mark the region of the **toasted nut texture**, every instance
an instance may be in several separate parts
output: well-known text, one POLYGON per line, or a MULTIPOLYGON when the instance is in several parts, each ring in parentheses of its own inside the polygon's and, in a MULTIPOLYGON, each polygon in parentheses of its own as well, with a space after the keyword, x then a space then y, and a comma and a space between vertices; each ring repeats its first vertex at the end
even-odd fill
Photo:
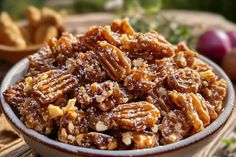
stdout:
POLYGON ((160 113, 158 109, 153 105, 147 102, 143 101, 139 102, 137 102, 126 104, 122 104, 113 109, 114 115, 114 119, 117 124, 121 127, 125 129, 130 130, 139 131, 144 130, 149 127, 152 127, 157 121, 160 116, 160 113))
MULTIPOLYGON (((197 53, 188 49, 184 43, 173 45, 156 32, 135 32, 126 18, 122 20, 114 20, 111 25, 99 26, 92 26, 86 33, 75 36, 65 32, 58 38, 51 38, 46 46, 28 57, 29 65, 24 77, 15 84, 6 89, 3 93, 6 102, 18 113, 19 117, 27 127, 58 141, 77 146, 105 150, 128 150, 158 147, 171 143, 175 143, 191 136, 203 130, 218 118, 219 113, 223 110, 224 102, 227 92, 227 82, 215 73, 212 67, 197 57, 197 53)), ((34 8, 29 8, 28 13, 35 13, 35 17, 31 15, 32 27, 38 20, 48 22, 42 27, 61 25, 61 20, 51 11, 44 8, 40 18, 34 8)), ((4 15, 5 21, 0 21, 5 24, 12 23, 11 19, 4 15)), ((33 31, 43 29, 38 27, 33 31)), ((56 27, 58 31, 60 26, 56 27)))

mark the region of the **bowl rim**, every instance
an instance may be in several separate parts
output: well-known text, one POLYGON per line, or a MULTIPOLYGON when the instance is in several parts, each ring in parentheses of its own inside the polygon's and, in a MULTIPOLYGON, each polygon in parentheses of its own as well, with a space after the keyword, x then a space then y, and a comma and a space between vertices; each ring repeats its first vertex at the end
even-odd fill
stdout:
POLYGON ((183 139, 178 142, 162 146, 137 150, 103 150, 87 148, 72 145, 63 143, 49 138, 37 132, 32 129, 28 129, 23 123, 16 115, 13 111, 9 104, 8 105, 2 94, 5 90, 11 84, 11 80, 17 73, 21 73, 26 67, 26 64, 28 64, 28 58, 23 59, 13 66, 5 76, 2 82, 1 89, 1 101, 0 106, 8 121, 23 135, 28 137, 37 142, 52 148, 52 149, 56 149, 62 152, 71 154, 75 155, 79 155, 114 156, 118 157, 133 156, 137 156, 160 155, 169 152, 176 151, 183 148, 195 143, 199 142, 203 140, 207 137, 212 135, 216 132, 221 128, 222 128, 229 118, 233 112, 234 106, 235 95, 233 85, 228 77, 219 66, 205 57, 199 54, 198 58, 202 60, 208 64, 213 67, 213 71, 227 82, 228 86, 227 91, 227 95, 224 101, 225 105, 223 110, 217 119, 214 121, 202 131, 187 138, 183 139), (22 68, 20 72, 19 68, 22 68))

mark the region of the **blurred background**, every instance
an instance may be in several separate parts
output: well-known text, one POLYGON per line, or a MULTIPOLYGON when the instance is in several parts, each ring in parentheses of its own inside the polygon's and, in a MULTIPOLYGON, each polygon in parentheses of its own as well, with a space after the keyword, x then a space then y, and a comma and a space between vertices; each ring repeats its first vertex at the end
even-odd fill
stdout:
MULTIPOLYGON (((24 0, 19 3, 18 2, 16 6, 16 1, 14 0, 0 0, 0 10, 9 12, 14 18, 19 19, 23 18, 24 16, 24 10, 27 8, 28 4, 38 6, 36 7, 48 6, 52 7, 57 10, 64 9, 71 13, 80 13, 95 12, 99 12, 106 11, 104 7, 108 0, 24 0)), ((143 0, 142 4, 153 3, 157 3, 158 7, 161 5, 163 9, 176 9, 195 10, 206 11, 220 14, 227 18, 228 19, 235 22, 236 20, 235 11, 236 5, 236 1, 234 0, 191 0, 191 2, 188 0, 143 0)), ((123 1, 124 0, 117 0, 119 1, 123 1)), ((126 0, 129 1, 131 0, 126 0)))

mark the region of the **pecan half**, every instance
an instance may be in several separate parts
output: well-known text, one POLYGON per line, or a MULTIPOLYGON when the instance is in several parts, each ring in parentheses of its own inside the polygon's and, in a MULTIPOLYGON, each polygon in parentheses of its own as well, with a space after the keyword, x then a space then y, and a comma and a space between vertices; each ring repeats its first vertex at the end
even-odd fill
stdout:
POLYGON ((162 36, 155 32, 149 32, 147 33, 137 33, 133 36, 127 36, 125 33, 120 39, 121 45, 121 49, 125 51, 125 52, 129 52, 128 56, 132 59, 142 58, 148 61, 154 61, 155 59, 159 59, 172 56, 173 55, 174 55, 175 50, 174 46, 173 46, 162 37, 162 36))
POLYGON ((24 103, 25 101, 26 96, 27 98, 27 93, 24 92, 25 83, 24 82, 20 82, 15 85, 16 86, 11 86, 3 92, 3 95, 7 103, 14 106, 14 107, 18 107, 24 103))
POLYGON ((185 114, 190 120, 194 129, 193 130, 194 133, 198 132, 204 129, 204 127, 210 124, 210 117, 207 106, 206 106, 202 100, 198 98, 198 96, 193 93, 181 94, 183 93, 178 93, 175 91, 174 91, 170 93, 172 100, 178 107, 182 108, 185 113, 185 114))
POLYGON ((77 42, 77 40, 73 35, 66 32, 64 33, 63 33, 61 37, 59 39, 53 38, 49 40, 48 39, 48 44, 50 49, 53 54, 62 54, 68 57, 70 57, 74 56, 75 52, 77 51, 74 46, 77 42))
POLYGON ((144 101, 140 101, 142 102, 135 102, 126 104, 122 104, 113 109, 114 117, 115 122, 119 125, 118 126, 125 129, 139 131, 144 130, 149 127, 152 127, 157 121, 159 117, 160 119, 160 113, 159 111, 154 105, 144 101))
POLYGON ((103 42, 99 42, 99 45, 96 51, 96 55, 97 54, 100 61, 101 62, 104 69, 107 73, 109 77, 113 80, 120 80, 124 78, 131 70, 131 64, 129 58, 125 56, 125 55, 121 50, 114 46, 110 44, 105 41, 101 41, 103 42))
POLYGON ((194 70, 187 68, 183 69, 180 69, 176 71, 168 77, 167 81, 169 86, 173 89, 177 90, 179 92, 191 92, 196 93, 200 87, 201 83, 201 79, 199 74, 194 70))
POLYGON ((77 81, 76 77, 70 74, 67 74, 60 70, 50 70, 50 71, 43 73, 34 78, 33 79, 33 84, 31 92, 32 92, 36 99, 37 99, 43 104, 51 103, 52 102, 56 100, 57 98, 70 91, 77 85, 77 81))
POLYGON ((49 70, 55 69, 56 68, 55 63, 57 62, 55 54, 50 51, 49 47, 45 47, 38 50, 37 53, 35 53, 31 55, 28 57, 29 63, 29 67, 27 73, 28 76, 34 76, 40 73, 45 72, 49 70))

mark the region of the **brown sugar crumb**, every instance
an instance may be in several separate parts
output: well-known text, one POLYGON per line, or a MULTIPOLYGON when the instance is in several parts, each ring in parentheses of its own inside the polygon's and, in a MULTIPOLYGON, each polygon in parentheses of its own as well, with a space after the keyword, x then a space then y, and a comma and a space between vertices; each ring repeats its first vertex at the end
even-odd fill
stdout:
POLYGON ((111 81, 106 81, 102 83, 94 83, 90 85, 82 86, 75 91, 74 95, 77 99, 78 102, 77 102, 82 108, 86 108, 88 106, 97 106, 100 110, 105 111, 107 111, 114 107, 118 104, 125 103, 128 101, 128 95, 120 87, 118 83, 111 81))
POLYGON ((81 85, 84 85, 89 83, 98 82, 102 82, 106 77, 106 72, 102 69, 101 64, 98 60, 97 56, 96 55, 93 51, 89 51, 85 53, 80 53, 76 54, 75 60, 74 58, 70 58, 66 61, 67 65, 66 64, 67 70, 70 74, 71 73, 76 76, 79 81, 80 86, 81 85))
POLYGON ((111 136, 104 134, 96 132, 88 132, 90 133, 81 134, 76 137, 77 146, 78 145, 83 147, 94 148, 105 150, 112 150, 117 148, 117 142, 115 138, 111 136))
POLYGON ((183 43, 172 45, 156 32, 135 32, 127 19, 113 21, 111 25, 99 26, 93 26, 86 33, 75 36, 69 33, 63 33, 59 39, 53 38, 49 40, 47 45, 28 57, 28 69, 23 77, 16 84, 9 87, 3 92, 4 98, 27 127, 58 141, 76 146, 104 150, 127 150, 151 148, 177 142, 203 130, 213 122, 224 108, 223 103, 227 93, 227 82, 214 73, 213 68, 199 58, 196 52, 192 51, 183 43))
POLYGON ((101 132, 111 129, 113 126, 113 116, 112 112, 107 112, 99 111, 101 110, 94 108, 96 107, 90 107, 89 109, 88 107, 86 114, 86 118, 88 122, 88 127, 96 131, 101 132))
POLYGON ((132 145, 133 149, 139 149, 150 148, 156 146, 158 142, 158 138, 157 137, 154 133, 150 132, 133 132, 129 131, 129 132, 122 133, 122 142, 127 146, 132 145))
POLYGON ((49 116, 48 111, 46 106, 41 106, 38 102, 31 98, 27 98, 24 103, 20 106, 19 110, 21 115, 22 115, 21 119, 25 124, 27 127, 35 130, 40 133, 45 134, 47 135, 51 133, 53 129, 53 122, 54 122, 49 116))
POLYGON ((66 143, 75 144, 76 142, 76 136, 82 133, 84 133, 88 131, 87 125, 87 121, 85 118, 85 112, 81 110, 78 110, 78 109, 75 105, 76 100, 74 99, 70 99, 65 107, 62 108, 63 114, 60 119, 58 135, 58 139, 62 142, 66 143))
POLYGON ((161 126, 158 127, 160 128, 163 138, 161 141, 163 144, 168 143, 172 143, 176 142, 180 140, 186 136, 188 132, 191 128, 191 123, 186 116, 183 111, 179 110, 172 110, 174 111, 170 111, 162 120, 161 126))

